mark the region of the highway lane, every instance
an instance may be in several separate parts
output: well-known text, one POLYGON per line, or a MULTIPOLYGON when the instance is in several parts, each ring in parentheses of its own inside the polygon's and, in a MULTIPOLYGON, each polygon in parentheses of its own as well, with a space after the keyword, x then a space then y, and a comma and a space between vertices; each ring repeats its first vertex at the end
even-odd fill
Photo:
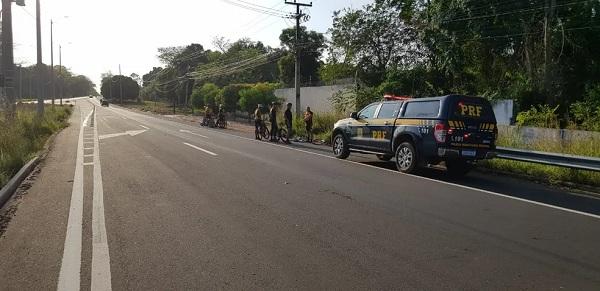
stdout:
MULTIPOLYGON (((148 132, 125 140, 107 140, 101 151, 105 167, 115 166, 109 172, 119 175, 118 167, 126 164, 129 174, 109 186, 113 197, 119 197, 121 211, 118 216, 126 218, 131 209, 146 208, 138 221, 108 221, 108 225, 131 224, 125 229, 148 229, 148 219, 153 220, 151 233, 159 234, 161 242, 146 246, 153 253, 167 253, 159 258, 116 256, 133 269, 129 273, 143 274, 167 261, 173 264, 153 278, 141 276, 138 281, 128 276, 129 287, 202 286, 245 288, 446 288, 554 288, 568 286, 585 289, 598 286, 600 256, 595 250, 600 238, 598 219, 491 195, 486 193, 326 158, 200 128, 192 128, 176 123, 116 109, 104 110, 128 116, 127 122, 111 117, 106 123, 123 131, 141 125, 151 128, 148 132), (184 143, 218 154, 213 156, 188 146, 184 143), (180 274, 198 274, 183 280, 180 274), (124 154, 120 151, 126 147, 134 148, 124 154), (136 266, 132 261, 146 262, 136 266), (177 278, 175 283, 164 278, 177 278)), ((123 231, 122 243, 140 237, 123 231)))
MULTIPOLYGON (((591 290, 600 288, 600 218, 495 195, 491 193, 333 159, 315 149, 288 148, 217 131, 195 127, 115 108, 96 108, 96 115, 104 197, 104 210, 110 260, 111 287, 116 290, 133 289, 401 289, 578 289, 591 290), (144 131, 132 136, 125 132, 144 131)), ((85 204, 81 287, 90 288, 91 226, 92 206, 85 204)), ((0 239, 0 254, 8 254, 2 247, 14 245, 0 239)), ((13 273, 4 273, 9 280, 22 280, 13 273)), ((25 230, 34 238, 36 228, 25 230)), ((56 259, 45 257, 44 264, 56 259)), ((28 209, 28 201, 19 207, 28 209)), ((11 286, 32 286, 16 283, 11 286)), ((19 221, 20 209, 14 221, 19 221)))

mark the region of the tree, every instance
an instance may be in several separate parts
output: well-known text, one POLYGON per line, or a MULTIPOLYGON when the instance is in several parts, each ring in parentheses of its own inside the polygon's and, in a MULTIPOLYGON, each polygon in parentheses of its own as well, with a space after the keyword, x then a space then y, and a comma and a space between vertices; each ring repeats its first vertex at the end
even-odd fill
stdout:
POLYGON ((237 108, 240 97, 239 93, 242 90, 247 89, 252 87, 252 85, 244 84, 234 84, 223 87, 221 97, 219 103, 224 104, 224 107, 227 112, 234 112, 237 108))
POLYGON ((221 91, 218 86, 212 83, 206 83, 200 88, 199 93, 203 100, 204 105, 212 107, 216 107, 216 100, 221 93, 221 91))
POLYGON ((309 83, 314 84, 319 82, 319 69, 322 64, 320 60, 325 48, 325 38, 323 34, 313 31, 308 31, 306 27, 301 26, 299 36, 298 46, 296 46, 296 30, 293 28, 288 28, 283 30, 279 37, 282 45, 290 52, 278 62, 280 74, 280 81, 287 86, 293 86, 295 79, 295 53, 297 49, 300 51, 300 69, 301 83, 309 83))
POLYGON ((325 82, 326 84, 330 85, 334 84, 337 80, 349 78, 354 78, 356 73, 356 67, 351 64, 345 63, 331 62, 333 63, 327 63, 321 66, 319 70, 319 74, 321 81, 325 82))
POLYGON ((101 93, 104 98, 112 98, 112 100, 136 100, 139 96, 140 92, 140 88, 137 82, 130 77, 119 75, 114 76, 106 76, 102 81, 101 89, 101 93))
POLYGON ((366 5, 362 10, 346 9, 334 13, 333 26, 329 31, 333 37, 330 52, 330 56, 344 63, 356 65, 360 78, 369 86, 377 86, 383 81, 388 70, 407 69, 420 64, 423 60, 422 52, 416 28, 407 23, 400 17, 401 9, 397 0, 377 0, 374 4, 366 5))
POLYGON ((134 73, 133 72, 130 76, 133 80, 137 82, 141 87, 142 84, 142 80, 138 74, 134 73))
POLYGON ((241 90, 239 93, 240 97, 239 102, 240 108, 245 112, 252 113, 259 103, 265 105, 277 101, 277 97, 274 95, 274 91, 277 87, 277 84, 263 83, 258 83, 250 88, 241 90))

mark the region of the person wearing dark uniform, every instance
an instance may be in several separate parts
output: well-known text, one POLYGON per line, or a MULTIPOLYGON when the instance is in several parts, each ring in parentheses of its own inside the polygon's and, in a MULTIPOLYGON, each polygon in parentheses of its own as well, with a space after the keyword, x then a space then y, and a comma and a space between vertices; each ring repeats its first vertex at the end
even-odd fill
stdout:
POLYGON ((258 104, 256 109, 254 113, 255 129, 255 139, 259 140, 261 139, 260 130, 261 132, 262 120, 262 111, 261 113, 262 105, 260 104, 258 104))
POLYGON ((276 104, 274 101, 271 105, 271 108, 269 114, 269 120, 271 123, 271 131, 270 133, 271 137, 271 141, 277 141, 277 133, 278 129, 277 122, 277 111, 276 104))
POLYGON ((287 137, 286 137, 289 143, 289 140, 292 135, 292 124, 293 116, 291 111, 292 105, 292 103, 287 103, 287 107, 285 112, 284 114, 285 122, 287 129, 287 137))
POLYGON ((307 142, 312 143, 313 141, 312 127, 313 125, 313 113, 310 108, 311 107, 307 107, 306 111, 304 114, 304 119, 306 127, 307 137, 307 142))

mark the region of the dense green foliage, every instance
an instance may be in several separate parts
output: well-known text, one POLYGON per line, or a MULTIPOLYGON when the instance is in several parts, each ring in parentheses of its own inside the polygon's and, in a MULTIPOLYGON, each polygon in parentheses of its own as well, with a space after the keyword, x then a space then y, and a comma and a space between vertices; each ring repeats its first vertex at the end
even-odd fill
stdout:
POLYGON ((249 113, 254 112, 258 104, 262 104, 266 107, 272 102, 277 101, 277 97, 273 94, 274 90, 278 87, 278 84, 270 83, 258 83, 253 86, 249 88, 239 91, 240 98, 239 101, 239 105, 242 110, 249 113))
POLYGON ((506 1, 502 0, 482 1, 460 0, 378 0, 360 9, 346 9, 335 13, 331 34, 330 61, 356 67, 356 71, 363 85, 377 89, 374 100, 383 92, 418 96, 439 95, 451 93, 486 96, 491 99, 515 99, 520 110, 529 110, 533 105, 548 104, 560 118, 575 115, 576 123, 582 125, 586 116, 597 116, 594 107, 587 106, 597 101, 596 96, 586 100, 586 88, 596 88, 600 83, 600 1, 506 1), (571 105, 577 102, 587 102, 581 105, 571 105))
POLYGON ((130 77, 126 76, 118 75, 115 76, 109 75, 102 78, 101 93, 103 97, 113 101, 128 100, 137 100, 140 93, 140 87, 138 83, 130 77))
POLYGON ((306 27, 301 26, 299 36, 299 45, 296 47, 296 30, 293 28, 284 29, 280 36, 281 43, 289 52, 286 56, 280 60, 278 64, 280 73, 280 82, 286 86, 293 87, 295 79, 295 53, 298 49, 300 57, 300 80, 301 84, 317 84, 319 81, 319 69, 321 66, 321 58, 325 45, 325 38, 323 34, 313 31, 308 31, 306 27))
MULTIPOLYGON (((87 76, 73 74, 68 68, 64 67, 55 66, 55 85, 54 94, 55 98, 60 98, 61 94, 65 98, 79 97, 91 95, 97 95, 94 84, 87 76)), ((37 66, 33 65, 28 67, 16 68, 14 85, 15 87, 15 94, 25 99, 37 99, 37 87, 40 82, 37 66)), ((45 99, 51 99, 53 94, 50 82, 50 75, 51 71, 50 66, 42 65, 41 67, 44 74, 44 85, 45 99)))
POLYGON ((41 150, 49 136, 53 133, 67 126, 69 117, 72 110, 71 106, 58 106, 50 107, 46 109, 42 118, 36 117, 36 104, 20 104, 17 108, 17 117, 14 123, 9 124, 5 122, 3 117, 0 117, 0 188, 26 163, 32 158, 34 154, 41 150))

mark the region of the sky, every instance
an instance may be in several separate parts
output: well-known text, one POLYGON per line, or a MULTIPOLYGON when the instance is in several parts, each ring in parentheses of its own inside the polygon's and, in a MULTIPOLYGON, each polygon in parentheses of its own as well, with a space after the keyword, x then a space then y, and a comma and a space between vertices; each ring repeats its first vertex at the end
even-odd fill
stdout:
MULTIPOLYGON (((123 75, 137 74, 141 76, 150 71, 153 67, 161 65, 156 55, 159 47, 187 45, 191 43, 200 43, 207 49, 215 49, 211 42, 216 36, 223 37, 232 41, 245 37, 276 47, 281 46, 278 39, 281 29, 294 26, 294 20, 284 19, 259 13, 232 5, 225 0, 41 0, 43 62, 50 65, 50 20, 54 20, 54 62, 56 66, 59 62, 59 44, 62 48, 62 64, 76 74, 86 75, 98 85, 102 73, 111 72, 118 75, 120 64, 123 75)), ((25 0, 26 7, 13 6, 13 29, 15 48, 15 63, 30 65, 36 63, 35 0, 25 0)), ((306 11, 311 17, 305 25, 312 30, 325 33, 331 27, 333 12, 347 7, 358 8, 374 0, 312 0, 313 6, 306 11)), ((290 12, 295 11, 295 6, 284 4, 284 0, 234 0, 238 2, 249 2, 275 9, 290 12)), ((308 4, 309 0, 300 0, 308 4)))

